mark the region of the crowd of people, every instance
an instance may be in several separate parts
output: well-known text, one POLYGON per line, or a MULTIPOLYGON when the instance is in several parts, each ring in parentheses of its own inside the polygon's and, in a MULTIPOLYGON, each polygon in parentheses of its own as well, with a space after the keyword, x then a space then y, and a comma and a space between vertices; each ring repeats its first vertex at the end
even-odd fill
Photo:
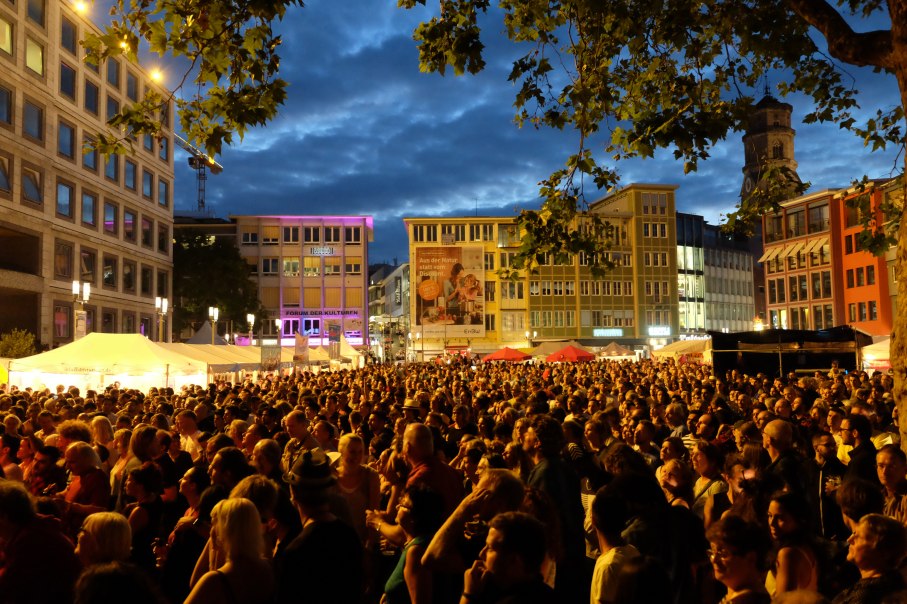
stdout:
POLYGON ((833 370, 808 376, 712 375, 711 366, 647 360, 552 364, 479 363, 461 358, 447 364, 370 365, 362 369, 280 376, 143 392, 124 387, 82 392, 73 387, 22 389, 0 386, 0 603, 315 603, 707 603, 821 602, 872 603, 907 601, 907 458, 900 447, 890 375, 833 370))

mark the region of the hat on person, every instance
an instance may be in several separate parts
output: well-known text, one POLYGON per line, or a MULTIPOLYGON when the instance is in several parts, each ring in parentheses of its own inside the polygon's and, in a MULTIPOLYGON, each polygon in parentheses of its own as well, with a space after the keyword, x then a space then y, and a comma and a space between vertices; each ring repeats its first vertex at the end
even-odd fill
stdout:
POLYGON ((334 485, 337 481, 330 467, 331 461, 321 449, 311 449, 303 452, 296 461, 290 471, 283 475, 283 481, 289 485, 305 489, 324 489, 334 485))
POLYGON ((420 405, 412 398, 406 398, 402 407, 405 411, 406 409, 420 411, 421 409, 420 405))

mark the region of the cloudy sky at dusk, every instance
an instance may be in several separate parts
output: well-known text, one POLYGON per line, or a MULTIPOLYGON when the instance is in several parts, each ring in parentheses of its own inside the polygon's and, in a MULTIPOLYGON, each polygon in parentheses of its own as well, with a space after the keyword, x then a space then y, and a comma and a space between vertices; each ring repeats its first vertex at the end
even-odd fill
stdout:
MULTIPOLYGON (((487 68, 477 76, 454 77, 420 73, 412 30, 430 15, 426 9, 404 11, 392 0, 307 0, 305 8, 292 8, 278 30, 283 34, 281 76, 290 83, 288 100, 276 122, 255 130, 218 158, 225 171, 208 179, 208 205, 220 218, 232 214, 373 214, 376 238, 370 249, 370 262, 405 261, 407 253, 403 216, 514 215, 520 208, 538 208, 537 182, 561 165, 578 143, 574 133, 517 128, 513 123, 514 88, 506 79, 518 50, 504 38, 502 18, 497 12, 484 19, 487 68)), ((732 134, 694 174, 686 176, 667 150, 652 160, 627 162, 619 166, 622 182, 676 183, 678 210, 704 215, 711 223, 719 223, 721 213, 732 209, 740 188, 743 152, 740 134, 732 134)), ((842 186, 865 174, 874 177, 892 176, 895 154, 869 153, 855 136, 832 125, 802 125, 805 100, 785 99, 795 105, 796 153, 801 179, 812 182, 812 190, 842 186)), ((867 111, 898 103, 895 79, 852 69, 867 111)), ((181 152, 177 156, 176 209, 196 208, 195 179, 181 152)))

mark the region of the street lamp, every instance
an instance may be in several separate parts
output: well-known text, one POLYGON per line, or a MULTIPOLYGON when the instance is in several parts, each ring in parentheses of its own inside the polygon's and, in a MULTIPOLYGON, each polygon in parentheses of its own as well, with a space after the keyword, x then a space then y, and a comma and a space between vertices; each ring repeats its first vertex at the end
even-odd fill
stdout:
POLYGON ((164 321, 169 309, 169 302, 167 298, 155 297, 155 306, 158 316, 158 341, 162 342, 166 341, 164 334, 164 321))
POLYGON ((253 343, 254 327, 255 319, 255 315, 249 312, 246 317, 249 328, 249 345, 251 346, 253 343))
POLYGON ((73 307, 73 342, 84 334, 84 323, 85 319, 83 315, 83 328, 80 330, 76 328, 79 322, 79 313, 85 314, 84 308, 90 297, 90 282, 72 281, 73 307), (78 301, 80 305, 80 310, 76 312, 75 305, 78 301), (77 333, 82 330, 81 336, 77 333))
POLYGON ((208 315, 211 322, 211 342, 212 346, 215 343, 216 325, 219 315, 219 308, 211 306, 208 310, 208 315))
POLYGON ((282 333, 281 335, 282 325, 282 320, 279 318, 275 318, 274 321, 277 333, 277 343, 279 347, 281 345, 282 333))
POLYGON ((536 338, 538 334, 537 331, 531 331, 527 330, 526 332, 525 330, 525 336, 528 342, 530 347, 532 346, 532 340, 536 338))

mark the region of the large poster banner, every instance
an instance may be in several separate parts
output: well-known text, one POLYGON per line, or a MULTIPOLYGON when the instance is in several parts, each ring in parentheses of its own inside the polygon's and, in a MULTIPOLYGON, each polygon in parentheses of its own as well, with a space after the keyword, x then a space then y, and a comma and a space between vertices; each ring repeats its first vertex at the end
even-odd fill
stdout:
POLYGON ((416 282, 415 311, 415 323, 424 337, 442 338, 471 337, 481 337, 485 335, 484 306, 484 249, 479 246, 436 246, 416 248, 413 277, 416 282))

